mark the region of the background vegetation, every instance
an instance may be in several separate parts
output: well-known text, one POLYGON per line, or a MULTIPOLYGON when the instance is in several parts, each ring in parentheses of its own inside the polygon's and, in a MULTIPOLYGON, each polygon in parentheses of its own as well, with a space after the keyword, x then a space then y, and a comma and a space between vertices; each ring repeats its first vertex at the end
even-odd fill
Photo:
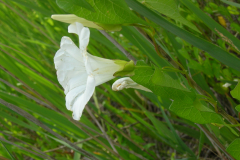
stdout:
MULTIPOLYGON (((240 86, 236 86, 239 80, 240 72, 240 34, 239 4, 232 1, 220 0, 179 0, 129 0, 123 1, 111 0, 87 0, 89 4, 82 0, 83 7, 76 5, 83 11, 69 10, 65 0, 58 0, 58 4, 52 0, 0 0, 0 125, 0 159, 55 159, 59 160, 72 159, 124 159, 128 160, 149 159, 240 159, 239 114, 240 86), (50 18, 52 14, 60 14, 73 13, 93 21, 84 11, 94 13, 90 10, 103 7, 110 3, 116 6, 129 6, 131 11, 126 7, 126 12, 119 10, 112 14, 117 14, 121 18, 95 19, 98 23, 123 25, 120 32, 107 32, 114 39, 137 60, 142 60, 148 64, 170 70, 169 75, 179 83, 195 92, 203 93, 213 99, 202 98, 202 102, 207 108, 197 107, 187 113, 178 105, 176 109, 170 109, 172 101, 164 96, 160 97, 140 90, 126 89, 119 92, 112 91, 111 86, 115 79, 97 87, 92 98, 86 107, 83 116, 79 122, 72 120, 71 113, 65 106, 65 96, 56 76, 53 60, 54 55, 59 48, 59 44, 62 36, 69 36, 77 43, 78 37, 67 32, 67 24, 55 21, 50 18), (215 115, 221 117, 221 122, 214 119, 215 115), (208 112, 214 113, 207 117, 208 112), (94 1, 98 5, 92 5, 94 1), (209 104, 215 104, 215 108, 209 104)), ((89 53, 103 58, 128 60, 128 58, 100 32, 95 29, 91 29, 91 39, 87 49, 89 53)), ((71 0, 68 5, 74 4, 75 0, 71 0)))

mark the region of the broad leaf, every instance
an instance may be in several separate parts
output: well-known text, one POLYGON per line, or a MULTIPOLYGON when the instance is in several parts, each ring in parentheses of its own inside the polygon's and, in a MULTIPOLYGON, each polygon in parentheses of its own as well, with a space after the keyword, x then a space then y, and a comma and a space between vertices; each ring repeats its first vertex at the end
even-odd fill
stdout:
POLYGON ((141 23, 145 23, 133 13, 129 10, 129 8, 125 2, 126 1, 112 0, 88 0, 89 4, 93 7, 95 11, 93 12, 86 9, 77 1, 79 0, 57 0, 57 4, 60 5, 58 6, 68 12, 91 21, 103 24, 126 24, 141 23))
POLYGON ((235 88, 230 92, 233 97, 239 100, 240 100, 240 81, 235 88))
POLYGON ((221 117, 216 113, 202 104, 198 99, 193 100, 187 97, 185 99, 179 100, 174 101, 170 107, 170 110, 174 112, 176 114, 181 117, 189 120, 195 123, 201 124, 212 123, 222 123, 221 117))
POLYGON ((226 150, 226 151, 232 155, 235 159, 239 160, 240 158, 240 146, 239 148, 240 144, 240 138, 239 138, 237 139, 236 139, 230 144, 226 150))
POLYGON ((179 116, 189 120, 195 123, 203 124, 210 123, 223 123, 219 115, 210 109, 205 106, 197 99, 195 94, 189 90, 182 84, 177 80, 174 79, 170 76, 163 70, 159 68, 155 67, 154 68, 147 65, 143 61, 138 61, 135 71, 135 75, 131 77, 135 82, 144 86, 151 90, 154 93, 162 98, 171 99, 173 102, 169 109, 179 116))
POLYGON ((234 108, 239 112, 240 112, 240 105, 239 105, 234 108))
POLYGON ((135 75, 130 78, 134 80, 134 81, 148 88, 154 93, 162 98, 173 99, 171 100, 181 99, 186 96, 189 97, 194 98, 195 96, 193 93, 188 90, 185 86, 181 85, 179 81, 174 79, 171 77, 164 71, 159 68, 155 67, 151 67, 147 65, 143 62, 138 60, 137 65, 135 71, 135 75))
POLYGON ((143 0, 137 0, 140 2, 150 8, 157 11, 162 14, 166 15, 166 16, 171 18, 189 27, 198 32, 199 32, 195 25, 194 25, 190 22, 184 18, 183 18, 179 12, 177 4, 175 0, 167 0, 169 1, 163 0, 147 0, 141 1, 143 0))
POLYGON ((67 5, 69 3, 71 3, 76 6, 80 6, 88 10, 93 11, 94 11, 93 7, 85 0, 66 0, 68 1, 63 2, 65 1, 61 2, 64 3, 67 5))

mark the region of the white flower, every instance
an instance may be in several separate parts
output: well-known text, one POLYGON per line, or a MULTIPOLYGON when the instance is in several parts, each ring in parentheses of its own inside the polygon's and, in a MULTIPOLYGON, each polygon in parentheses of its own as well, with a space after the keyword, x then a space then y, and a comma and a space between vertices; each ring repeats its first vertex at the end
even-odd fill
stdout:
POLYGON ((147 88, 143 86, 138 84, 131 79, 132 78, 126 77, 124 78, 119 79, 113 83, 112 88, 113 91, 119 91, 125 88, 131 88, 143 90, 149 92, 153 92, 147 88))
POLYGON ((90 33, 89 29, 85 27, 80 23, 77 22, 69 25, 68 30, 69 33, 76 33, 79 37, 79 48, 73 43, 71 39, 67 37, 63 37, 61 41, 60 48, 57 52, 54 58, 55 67, 57 71, 57 77, 59 82, 62 86, 64 88, 64 92, 66 96, 66 105, 67 109, 73 111, 73 119, 79 120, 82 114, 84 108, 87 103, 90 99, 94 91, 95 87, 110 80, 114 78, 113 74, 122 67, 114 63, 114 61, 102 58, 97 57, 90 54, 86 51, 89 41, 90 33))

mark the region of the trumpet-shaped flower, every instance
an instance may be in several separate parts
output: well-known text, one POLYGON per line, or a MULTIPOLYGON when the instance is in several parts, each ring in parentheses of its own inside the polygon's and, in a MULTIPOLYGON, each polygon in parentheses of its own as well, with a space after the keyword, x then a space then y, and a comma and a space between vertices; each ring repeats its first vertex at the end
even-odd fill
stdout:
POLYGON ((121 66, 117 64, 112 60, 97 57, 92 55, 87 52, 87 46, 89 42, 90 32, 88 28, 84 27, 81 23, 76 22, 69 25, 68 30, 69 33, 76 33, 79 37, 79 48, 75 45, 71 39, 67 37, 63 37, 61 41, 60 48, 57 52, 54 58, 55 67, 57 71, 57 77, 59 82, 62 86, 64 88, 64 92, 66 96, 66 105, 67 109, 73 111, 73 119, 79 120, 82 114, 84 108, 87 103, 90 99, 93 94, 95 87, 110 80, 114 78, 113 74, 121 68, 121 66))
POLYGON ((119 79, 113 83, 112 88, 113 91, 119 91, 125 88, 131 88, 143 90, 148 92, 152 92, 152 91, 145 87, 141 85, 140 85, 132 80, 131 78, 127 77, 119 79))

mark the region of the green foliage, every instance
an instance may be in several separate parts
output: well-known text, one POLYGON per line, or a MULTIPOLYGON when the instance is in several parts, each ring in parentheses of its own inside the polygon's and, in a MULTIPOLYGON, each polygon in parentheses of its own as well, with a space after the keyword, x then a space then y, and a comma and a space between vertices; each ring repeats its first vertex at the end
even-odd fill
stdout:
POLYGON ((74 0, 71 0, 67 1, 56 1, 60 4, 67 3, 65 4, 66 6, 69 2, 71 5, 71 6, 75 6, 82 7, 86 9, 92 11, 90 12, 94 12, 95 11, 91 5, 85 0, 77 0, 79 1, 74 0))
POLYGON ((240 105, 239 105, 234 108, 239 112, 240 112, 240 105))
POLYGON ((238 8, 240 8, 240 4, 233 2, 225 0, 220 0, 223 2, 232 6, 234 6, 238 8))
POLYGON ((178 100, 184 97, 194 97, 194 96, 187 88, 183 86, 178 82, 169 76, 165 71, 160 69, 161 68, 147 66, 145 62, 139 61, 135 70, 135 75, 130 78, 134 80, 134 81, 148 88, 154 93, 162 98, 172 99, 174 100, 178 100))
POLYGON ((0 141, 0 158, 15 159, 82 159, 88 156, 98 159, 108 160, 117 159, 188 159, 213 159, 224 154, 239 159, 239 128, 238 117, 240 110, 240 90, 239 86, 240 68, 239 49, 240 51, 239 34, 240 30, 238 4, 228 1, 196 1, 184 0, 180 1, 170 0, 128 0, 124 1, 114 0, 48 0, 37 0, 33 2, 25 0, 0 0, 0 12, 1 22, 0 35, 0 141), (111 59, 119 59, 123 69, 114 75, 121 76, 129 75, 137 83, 149 89, 154 93, 131 89, 114 92, 111 88, 114 80, 96 87, 93 97, 89 102, 80 121, 72 121, 71 112, 66 109, 64 92, 57 79, 53 61, 53 57, 59 48, 61 37, 68 36, 77 44, 79 38, 67 32, 67 24, 55 21, 50 18, 52 14, 66 14, 66 12, 84 18, 93 22, 108 31, 114 27, 123 28, 120 32, 107 33, 118 42, 132 56, 138 60, 135 67, 133 61, 126 63, 128 59, 115 45, 95 29, 90 29, 91 37, 87 50, 95 56, 111 59), (27 116, 21 115, 23 110, 33 116, 34 121, 27 116), (18 108, 18 112, 11 110, 8 105, 13 105, 18 108), (216 145, 212 145, 214 140, 219 148, 216 152, 216 145), (43 126, 47 127, 51 130, 45 130, 43 126), (69 145, 66 141, 76 145, 69 145))
POLYGON ((94 8, 95 12, 86 9, 82 6, 80 1, 76 0, 70 0, 72 1, 66 0, 57 0, 57 4, 63 9, 68 12, 91 21, 103 24, 130 24, 139 23, 143 23, 145 22, 140 19, 128 9, 128 7, 124 1, 112 0, 94 0, 88 1, 90 5, 94 8))
POLYGON ((134 9, 137 10, 141 11, 141 14, 154 22, 168 31, 182 38, 189 43, 205 51, 209 54, 214 58, 227 65, 239 71, 240 71, 240 68, 238 64, 240 63, 240 59, 233 55, 225 51, 219 47, 199 37, 194 35, 189 32, 184 30, 169 22, 149 9, 145 7, 139 3, 134 1, 135 0, 127 0, 128 5, 134 9))
POLYGON ((214 123, 221 123, 222 121, 220 116, 216 113, 204 105, 197 99, 194 100, 187 97, 186 98, 179 100, 174 101, 170 107, 170 111, 171 110, 181 117, 187 119, 191 121, 199 124, 214 123))
POLYGON ((240 83, 238 83, 236 87, 231 91, 231 95, 235 98, 239 100, 240 100, 240 83))
POLYGON ((220 116, 216 113, 204 105, 197 99, 196 95, 184 86, 180 84, 179 80, 175 80, 167 74, 167 72, 163 70, 156 67, 153 68, 147 65, 143 62, 139 61, 137 64, 135 71, 135 75, 131 77, 134 81, 150 89, 154 93, 162 98, 167 99, 171 99, 173 102, 169 109, 179 116, 186 119, 190 120, 195 123, 203 124, 210 123, 221 123, 222 121, 220 116))
POLYGON ((157 11, 162 14, 175 20, 176 21, 181 23, 189 27, 198 32, 199 32, 195 25, 194 25, 189 21, 182 17, 179 11, 178 6, 178 5, 175 0, 167 0, 169 1, 161 0, 147 0, 141 1, 143 0, 138 0, 138 1, 147 6, 147 7, 157 11))
POLYGON ((240 143, 240 139, 238 139, 240 138, 236 139, 230 144, 226 150, 228 151, 226 152, 229 152, 236 160, 240 159, 240 151, 239 147, 240 143))

